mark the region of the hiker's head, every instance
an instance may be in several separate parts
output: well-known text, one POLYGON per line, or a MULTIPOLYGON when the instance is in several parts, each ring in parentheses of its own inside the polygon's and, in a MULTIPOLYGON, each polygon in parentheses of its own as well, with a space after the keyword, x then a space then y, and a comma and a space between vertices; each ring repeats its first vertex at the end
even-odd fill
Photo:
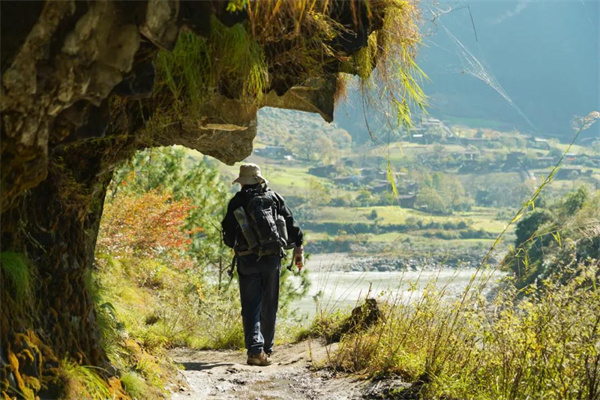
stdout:
POLYGON ((240 165, 240 170, 239 175, 237 179, 233 181, 233 184, 240 183, 242 186, 247 185, 253 185, 258 184, 267 183, 267 180, 263 177, 262 177, 260 168, 258 165, 249 163, 240 165))

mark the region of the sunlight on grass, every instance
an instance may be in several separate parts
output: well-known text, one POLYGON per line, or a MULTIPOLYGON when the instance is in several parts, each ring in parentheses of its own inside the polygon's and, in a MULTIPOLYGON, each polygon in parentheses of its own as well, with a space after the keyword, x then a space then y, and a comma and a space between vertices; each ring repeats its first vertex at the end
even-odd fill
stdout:
POLYGON ((365 331, 344 335, 337 352, 330 357, 328 366, 366 376, 377 377, 395 375, 420 384, 422 398, 457 398, 502 399, 535 397, 540 398, 577 398, 577 393, 591 395, 598 393, 595 380, 598 373, 598 343, 588 338, 598 338, 597 326, 600 316, 600 293, 590 283, 597 280, 598 268, 579 266, 580 279, 571 279, 563 286, 561 274, 546 278, 538 295, 521 301, 518 292, 507 282, 503 287, 503 291, 488 301, 481 291, 480 283, 486 281, 485 276, 465 292, 466 302, 455 301, 445 296, 447 286, 437 286, 430 282, 425 290, 408 301, 402 297, 393 296, 382 305, 383 316, 377 325, 365 331), (574 325, 579 326, 576 330, 564 328, 574 325))

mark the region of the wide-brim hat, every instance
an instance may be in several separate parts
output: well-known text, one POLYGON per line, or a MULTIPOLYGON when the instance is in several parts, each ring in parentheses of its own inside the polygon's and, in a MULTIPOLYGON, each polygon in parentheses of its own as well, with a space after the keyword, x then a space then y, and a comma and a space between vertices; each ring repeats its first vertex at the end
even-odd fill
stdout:
POLYGON ((268 181, 261 175, 261 171, 259 166, 255 164, 240 164, 240 170, 238 178, 233 181, 232 184, 239 183, 243 185, 250 185, 264 183, 268 181))

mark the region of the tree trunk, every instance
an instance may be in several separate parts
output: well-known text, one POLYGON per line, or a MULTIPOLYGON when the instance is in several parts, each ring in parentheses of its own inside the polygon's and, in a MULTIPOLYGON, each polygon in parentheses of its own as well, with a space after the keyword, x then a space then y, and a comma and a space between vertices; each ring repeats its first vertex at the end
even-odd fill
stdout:
POLYGON ((9 282, 3 282, 2 305, 2 362, 9 361, 8 370, 3 378, 3 385, 17 386, 21 392, 26 393, 28 388, 23 376, 43 377, 58 361, 68 356, 81 364, 109 367, 108 360, 100 345, 98 328, 95 322, 95 313, 89 290, 89 279, 94 261, 94 250, 106 189, 112 174, 102 170, 102 153, 92 146, 88 145, 64 151, 61 155, 51 156, 48 177, 23 197, 18 205, 3 215, 2 226, 2 249, 21 254, 28 260, 34 279, 33 297, 26 299, 30 306, 25 308, 10 307, 14 302, 7 298, 12 295, 9 282))

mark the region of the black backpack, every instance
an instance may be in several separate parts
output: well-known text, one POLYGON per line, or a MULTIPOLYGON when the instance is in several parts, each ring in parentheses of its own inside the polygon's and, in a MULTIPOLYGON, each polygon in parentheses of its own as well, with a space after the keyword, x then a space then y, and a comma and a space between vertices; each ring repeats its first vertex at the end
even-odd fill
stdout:
POLYGON ((259 256, 274 255, 275 254, 284 255, 284 250, 287 246, 287 231, 284 217, 279 215, 277 211, 277 205, 274 198, 274 193, 268 189, 260 188, 249 201, 247 205, 236 210, 236 217, 240 226, 242 239, 237 241, 239 245, 236 245, 236 251, 239 255, 256 254, 259 256))

